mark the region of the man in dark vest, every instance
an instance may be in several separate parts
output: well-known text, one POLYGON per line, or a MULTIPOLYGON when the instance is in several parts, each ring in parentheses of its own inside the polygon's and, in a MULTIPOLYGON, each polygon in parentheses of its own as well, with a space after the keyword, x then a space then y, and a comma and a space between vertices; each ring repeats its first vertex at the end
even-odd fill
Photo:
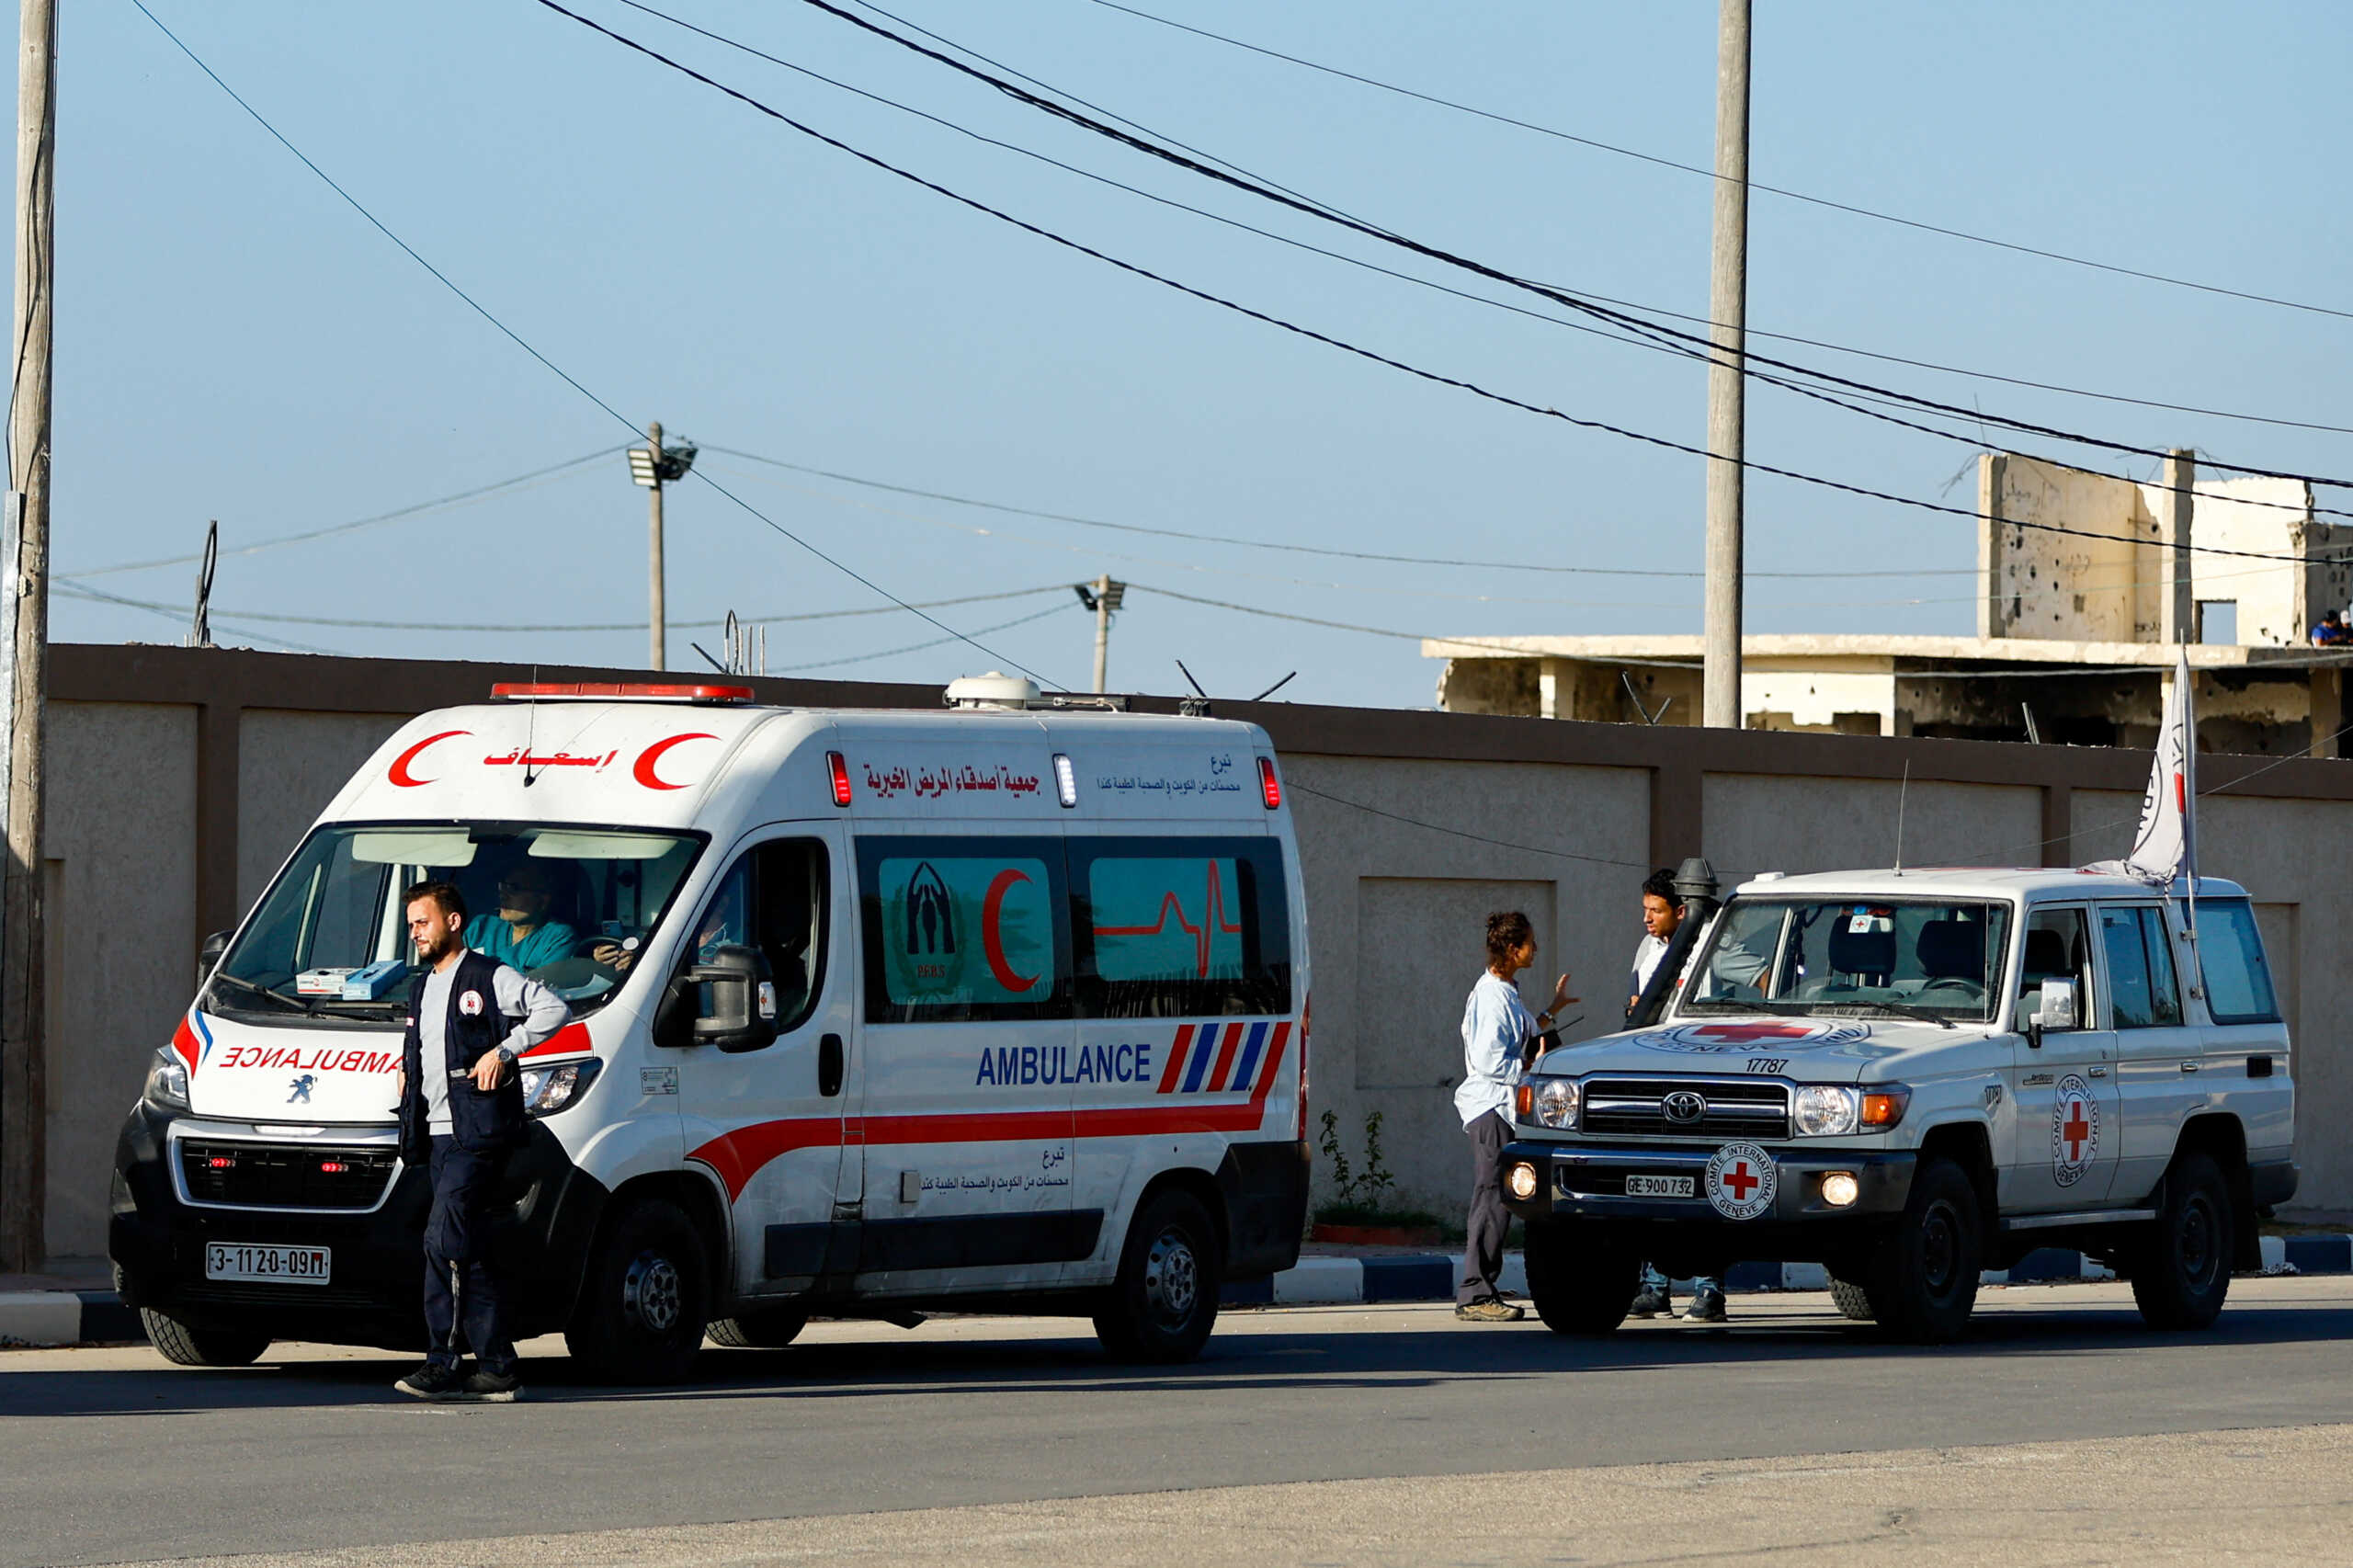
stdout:
POLYGON ((516 1058, 556 1033, 568 1019, 567 1005, 548 987, 463 945, 466 911, 460 891, 447 882, 426 881, 405 891, 407 926, 422 971, 413 983, 400 1083, 401 1152, 404 1163, 429 1165, 433 1198, 425 1233, 424 1311, 430 1340, 426 1361, 394 1386, 421 1399, 512 1401, 517 1392, 517 1358, 506 1321, 499 1261, 491 1255, 491 1203, 508 1153, 524 1140, 527 1120, 516 1058), (460 1373, 460 1322, 478 1363, 472 1375, 460 1373))

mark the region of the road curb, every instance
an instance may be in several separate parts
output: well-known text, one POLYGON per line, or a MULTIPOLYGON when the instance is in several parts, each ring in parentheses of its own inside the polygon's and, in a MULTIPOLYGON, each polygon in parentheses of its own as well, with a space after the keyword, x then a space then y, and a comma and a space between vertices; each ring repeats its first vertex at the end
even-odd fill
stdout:
POLYGON ((113 1290, 0 1292, 0 1347, 51 1347, 145 1340, 145 1334, 136 1311, 125 1305, 113 1290))
MULTIPOLYGON (((1311 1256, 1269 1278, 1227 1284, 1222 1297, 1227 1305, 1348 1304, 1452 1300, 1462 1262, 1459 1255, 1432 1254, 1364 1257, 1311 1256)), ((2259 1238, 2264 1273, 2353 1274, 2353 1233, 2259 1238)), ((2113 1270, 2074 1249, 2044 1248, 2028 1255, 2008 1269, 1984 1273, 1982 1284, 1997 1285, 2113 1280, 2113 1270)), ((1728 1293, 1827 1290, 1829 1276, 1819 1263, 1737 1264, 1723 1281, 1728 1293)), ((1507 1253, 1501 1284, 1508 1293, 1526 1294, 1524 1257, 1519 1253, 1507 1253)))

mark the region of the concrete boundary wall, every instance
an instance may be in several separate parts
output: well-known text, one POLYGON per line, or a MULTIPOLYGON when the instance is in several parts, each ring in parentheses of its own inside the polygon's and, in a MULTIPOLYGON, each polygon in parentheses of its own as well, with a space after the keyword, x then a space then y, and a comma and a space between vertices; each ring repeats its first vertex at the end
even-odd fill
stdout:
MULTIPOLYGON (((1727 877, 1888 863, 1901 800, 1906 863, 2075 864, 2124 848, 2148 766, 2147 755, 2103 749, 1640 726, 1426 712, 1220 702, 1218 713, 1264 724, 1282 753, 1302 841, 1315 963, 1313 1106, 1335 1113, 1352 1161, 1361 1156, 1364 1117, 1379 1109, 1397 1197, 1446 1213, 1461 1206, 1467 1171, 1450 1105, 1462 997, 1481 967, 1481 916, 1501 904, 1527 908, 1541 940, 1540 984, 1564 966, 1574 974, 1576 1036, 1606 1032, 1622 1010, 1641 880, 1647 868, 1705 853, 1727 877)), ((187 999, 201 936, 233 924, 348 772, 399 722, 426 709, 481 699, 498 679, 648 679, 642 672, 282 655, 228 650, 61 645, 51 654, 51 796, 44 853, 51 906, 44 1211, 52 1256, 101 1252, 114 1128, 187 999)), ((2353 907, 2353 763, 2201 756, 2203 863, 2254 890, 2299 1039, 2301 1206, 2353 1210, 2353 1070, 2337 1027, 2353 997, 2337 949, 2353 907)), ((938 687, 751 679, 762 699, 815 706, 936 707, 938 687)), ((1174 699, 1137 699, 1138 710, 1175 711, 1174 699)))

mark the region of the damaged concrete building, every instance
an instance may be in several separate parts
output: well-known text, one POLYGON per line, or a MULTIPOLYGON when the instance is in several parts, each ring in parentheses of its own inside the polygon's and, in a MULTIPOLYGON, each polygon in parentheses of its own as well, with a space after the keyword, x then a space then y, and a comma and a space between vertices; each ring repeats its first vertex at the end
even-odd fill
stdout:
MULTIPOLYGON (((2353 528, 2319 520, 2305 483, 2261 476, 2191 481, 2187 494, 2008 453, 1980 456, 1976 635, 1754 634, 1743 638, 1742 709, 1746 728, 2147 747, 2153 743, 2177 644, 2185 644, 2195 679, 2201 748, 2247 754, 2339 756, 2334 735, 2347 722, 2342 673, 2353 652, 2311 647, 2310 628, 2353 597, 2353 528)), ((1427 639, 1424 654, 1446 660, 1437 696, 1446 710, 1631 722, 1697 724, 1702 710, 1699 636, 1634 634, 1427 639)))

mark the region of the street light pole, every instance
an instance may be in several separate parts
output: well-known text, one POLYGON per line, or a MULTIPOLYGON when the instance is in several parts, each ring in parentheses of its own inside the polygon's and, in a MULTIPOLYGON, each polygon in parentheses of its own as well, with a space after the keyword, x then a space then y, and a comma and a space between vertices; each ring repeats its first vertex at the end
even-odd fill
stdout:
POLYGON ((1745 321, 1749 126, 1750 0, 1720 0, 1719 71, 1711 309, 1712 349, 1709 381, 1709 441, 1704 600, 1703 722, 1710 727, 1739 727, 1742 722, 1741 679, 1744 584, 1745 321))
POLYGON ((648 426, 649 442, 656 460, 650 489, 650 668, 657 672, 666 669, 665 553, 664 533, 664 490, 659 460, 662 446, 662 427, 658 420, 648 426))

